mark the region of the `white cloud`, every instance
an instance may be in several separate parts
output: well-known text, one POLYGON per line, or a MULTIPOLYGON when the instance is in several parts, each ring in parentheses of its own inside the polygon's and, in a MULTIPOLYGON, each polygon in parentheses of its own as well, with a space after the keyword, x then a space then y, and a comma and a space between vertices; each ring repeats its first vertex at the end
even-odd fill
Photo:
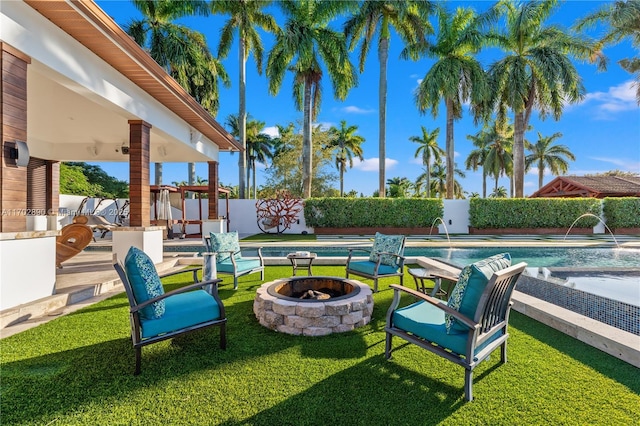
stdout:
POLYGON ((352 106, 348 106, 341 108, 341 111, 346 113, 357 114, 368 114, 373 113, 376 111, 373 109, 366 109, 351 105, 352 106))
POLYGON ((593 118, 604 119, 610 118, 612 114, 623 111, 633 110, 637 108, 635 97, 636 90, 632 79, 617 86, 610 87, 607 92, 596 92, 588 93, 583 100, 582 105, 589 103, 595 103, 599 114, 593 118))
POLYGON ((271 126, 263 129, 262 133, 266 134, 271 137, 278 137, 280 136, 279 131, 277 126, 271 126))
POLYGON ((619 169, 623 171, 637 172, 640 171, 640 161, 636 161, 624 158, 595 157, 589 157, 594 160, 611 164, 615 166, 619 169))
MULTIPOLYGON (((379 158, 376 157, 374 158, 365 159, 364 161, 354 160, 354 164, 353 168, 362 171, 375 171, 375 172, 379 171, 379 158)), ((398 161, 393 159, 387 158, 385 161, 385 170, 392 170, 398 163, 398 161)))

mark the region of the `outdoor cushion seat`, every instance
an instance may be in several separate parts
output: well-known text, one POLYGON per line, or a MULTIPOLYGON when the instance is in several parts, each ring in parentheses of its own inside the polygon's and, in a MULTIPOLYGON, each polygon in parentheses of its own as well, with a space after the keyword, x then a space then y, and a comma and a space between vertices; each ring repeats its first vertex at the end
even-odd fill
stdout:
POLYGON ((184 333, 212 326, 220 326, 220 348, 226 349, 226 318, 224 306, 218 295, 217 286, 221 280, 198 281, 199 268, 184 269, 159 276, 153 263, 146 253, 135 247, 131 247, 127 254, 124 264, 118 260, 117 254, 113 253, 113 264, 124 286, 130 306, 129 313, 132 340, 136 355, 135 376, 141 372, 141 351, 144 346, 174 337, 184 333), (193 283, 166 293, 162 287, 161 278, 183 273, 193 273, 193 283))
POLYGON ((215 263, 217 273, 233 275, 234 279, 234 289, 238 289, 238 277, 255 273, 260 272, 261 276, 261 280, 264 280, 264 260, 262 254, 261 248, 257 248, 258 254, 258 258, 250 258, 242 256, 242 249, 240 248, 238 235, 237 231, 223 233, 211 233, 203 238, 206 253, 215 255, 215 263))
POLYGON ((346 279, 351 274, 373 279, 374 285, 374 292, 378 292, 378 279, 386 277, 399 276, 401 285, 403 283, 404 267, 404 259, 403 253, 406 238, 402 235, 387 235, 376 232, 374 239, 374 243, 372 249, 362 248, 350 248, 346 264, 346 279), (352 260, 353 254, 357 251, 361 251, 369 253, 369 258, 366 260, 352 260))
MULTIPOLYGON (((501 362, 506 362, 506 345, 509 335, 507 329, 511 304, 511 297, 517 281, 527 265, 523 262, 510 267, 510 257, 506 254, 500 254, 467 266, 461 272, 458 281, 448 301, 443 301, 418 291, 398 285, 390 285, 394 292, 394 297, 387 313, 385 355, 388 360, 392 357, 392 337, 396 336, 464 367, 465 371, 465 397, 468 401, 472 400, 473 369, 496 349, 501 347, 501 362), (404 306, 400 306, 403 294, 409 294, 418 300, 404 306), (468 314, 462 313, 462 305, 467 310, 468 314)), ((451 279, 450 275, 443 278, 451 279)))

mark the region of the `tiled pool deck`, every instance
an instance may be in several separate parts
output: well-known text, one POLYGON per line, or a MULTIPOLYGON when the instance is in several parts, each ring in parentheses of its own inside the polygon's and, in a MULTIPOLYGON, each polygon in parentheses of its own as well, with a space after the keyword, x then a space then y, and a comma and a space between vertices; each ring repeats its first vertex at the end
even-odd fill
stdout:
MULTIPOLYGON (((57 270, 56 294, 30 304, 0 312, 0 338, 4 338, 111 296, 123 290, 111 263, 111 241, 99 238, 91 247, 63 264, 63 268, 57 270)), ((517 291, 514 295, 514 309, 636 366, 640 368, 640 336, 619 329, 555 305, 531 295, 517 291)), ((473 236, 469 235, 453 236, 438 235, 434 236, 410 236, 406 246, 427 247, 590 247, 615 247, 615 242, 610 235, 572 235, 566 238, 557 235, 545 236, 473 236)), ((157 268, 162 271, 202 262, 192 247, 201 244, 197 239, 165 241, 164 260, 157 268)), ((242 243, 251 246, 309 247, 320 246, 367 246, 371 244, 371 236, 322 236, 316 241, 242 243)), ((640 236, 616 236, 617 243, 624 248, 640 248, 640 236)), ((340 259, 331 258, 318 258, 313 265, 340 263, 340 259)), ((266 258, 266 264, 290 264, 286 258, 266 258)), ((429 258, 407 258, 408 263, 418 263, 428 266, 429 258)))

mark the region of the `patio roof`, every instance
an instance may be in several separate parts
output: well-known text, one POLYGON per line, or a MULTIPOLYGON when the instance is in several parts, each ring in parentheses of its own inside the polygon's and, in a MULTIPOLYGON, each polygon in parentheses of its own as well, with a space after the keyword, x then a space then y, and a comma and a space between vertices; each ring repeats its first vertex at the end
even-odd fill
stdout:
POLYGON ((564 176, 556 178, 531 195, 532 198, 539 197, 591 197, 595 198, 614 197, 635 197, 640 196, 640 176, 564 176))
MULTIPOLYGON (((31 51, 25 52, 33 58, 29 69, 29 99, 40 99, 29 103, 29 146, 35 148, 32 154, 41 158, 65 161, 126 161, 121 152, 129 140, 129 128, 126 120, 143 119, 152 125, 150 158, 152 162, 194 162, 216 160, 218 150, 233 151, 241 150, 239 143, 192 97, 172 78, 103 11, 92 1, 81 2, 26 0, 27 4, 74 40, 62 35, 54 37, 43 36, 34 31, 31 14, 23 7, 11 17, 28 29, 30 37, 39 37, 49 54, 63 63, 57 68, 31 51), (64 74, 66 68, 88 77, 84 81, 71 74, 64 74), (95 75, 92 65, 104 72, 105 76, 95 75), (86 85, 92 83, 99 88, 95 93, 86 85), (162 114, 174 117, 172 123, 162 118, 162 114), (135 89, 130 91, 128 85, 135 89)), ((50 33, 54 30, 46 25, 37 30, 50 33)), ((14 34, 9 27, 6 33, 10 43, 14 34)), ((13 46, 25 51, 24 45, 13 46)))

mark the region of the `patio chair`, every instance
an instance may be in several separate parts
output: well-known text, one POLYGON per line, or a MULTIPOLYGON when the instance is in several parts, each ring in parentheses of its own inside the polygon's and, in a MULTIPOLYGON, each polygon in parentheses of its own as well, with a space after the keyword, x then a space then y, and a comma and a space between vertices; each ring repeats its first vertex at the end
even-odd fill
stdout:
POLYGON ((238 288, 238 277, 259 272, 261 273, 261 280, 264 280, 264 260, 262 254, 261 248, 258 248, 258 258, 253 258, 243 257, 239 243, 239 240, 237 231, 223 233, 210 233, 210 235, 204 237, 205 251, 216 255, 216 269, 218 274, 224 274, 233 275, 234 279, 234 290, 238 288))
POLYGON ((397 336, 465 368, 465 399, 470 402, 473 398, 472 388, 474 368, 500 346, 502 364, 507 361, 507 340, 509 336, 507 331, 512 293, 519 277, 527 265, 523 262, 510 267, 510 258, 506 254, 494 256, 463 268, 456 285, 448 301, 443 301, 409 288, 393 285, 394 297, 387 314, 385 356, 390 360, 392 352, 392 337, 397 336), (404 307, 399 307, 402 293, 407 293, 419 300, 404 307))
POLYGON ((113 254, 113 265, 124 285, 130 306, 130 317, 131 335, 136 355, 134 376, 141 373, 141 353, 142 347, 189 332, 212 326, 220 326, 220 348, 226 349, 226 319, 224 306, 218 295, 217 287, 220 279, 198 282, 197 272, 200 268, 187 269, 169 273, 159 276, 151 259, 142 251, 135 247, 131 247, 125 259, 124 265, 117 259, 117 254, 113 254), (193 284, 165 293, 160 279, 168 276, 189 272, 193 273, 193 284))
POLYGON ((86 218, 81 216, 74 219, 74 223, 64 226, 61 230, 61 234, 56 239, 56 265, 58 268, 62 268, 62 263, 78 254, 89 245, 93 238, 93 233, 90 227, 86 225, 86 218))
POLYGON ((402 235, 386 235, 376 232, 372 249, 360 248, 350 248, 346 264, 346 279, 351 274, 373 279, 374 287, 374 292, 378 292, 378 279, 387 277, 400 276, 400 283, 403 284, 404 264, 405 259, 403 255, 406 238, 402 235), (369 259, 360 261, 352 260, 353 253, 357 251, 361 251, 369 253, 369 259))

